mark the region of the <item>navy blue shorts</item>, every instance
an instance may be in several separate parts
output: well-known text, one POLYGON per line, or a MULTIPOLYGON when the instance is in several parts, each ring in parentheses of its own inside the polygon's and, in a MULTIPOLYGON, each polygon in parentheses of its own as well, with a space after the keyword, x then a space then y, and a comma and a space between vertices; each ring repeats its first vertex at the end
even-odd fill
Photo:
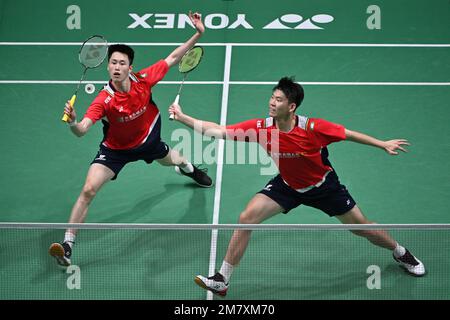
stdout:
POLYGON ((300 205, 304 205, 316 208, 326 213, 330 216, 342 215, 352 209, 356 204, 344 185, 340 184, 338 177, 334 171, 332 171, 327 175, 326 179, 322 185, 318 187, 315 187, 308 191, 303 193, 298 192, 287 185, 282 179, 280 175, 278 175, 267 183, 266 187, 262 190, 258 192, 267 196, 279 204, 284 209, 283 213, 286 213, 300 205))
POLYGON ((142 160, 149 164, 154 160, 161 159, 167 155, 170 149, 166 143, 159 139, 155 141, 146 142, 142 145, 134 149, 126 150, 114 150, 106 147, 102 144, 100 144, 100 149, 91 164, 96 163, 102 164, 111 169, 115 174, 112 180, 115 180, 120 171, 127 163, 142 160))

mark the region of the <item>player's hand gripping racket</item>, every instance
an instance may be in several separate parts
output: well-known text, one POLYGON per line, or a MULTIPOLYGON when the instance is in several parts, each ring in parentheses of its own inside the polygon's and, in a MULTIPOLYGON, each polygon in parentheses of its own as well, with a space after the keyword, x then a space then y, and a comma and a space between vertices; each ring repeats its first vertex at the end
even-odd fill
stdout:
MULTIPOLYGON (((186 79, 188 73, 196 68, 200 62, 202 58, 203 54, 203 48, 200 46, 195 46, 187 51, 181 59, 179 63, 179 72, 183 73, 183 79, 178 91, 177 95, 174 101, 174 105, 179 103, 180 95, 183 85, 186 79)), ((170 114, 169 119, 172 120, 174 119, 174 114, 170 114)))
MULTIPOLYGON (((101 65, 107 55, 108 50, 108 46, 107 42, 103 37, 98 35, 94 35, 87 39, 82 45, 79 52, 79 60, 84 68, 84 70, 75 92, 70 101, 71 108, 74 106, 78 90, 85 76, 87 70, 90 69, 95 68, 101 65)), ((61 121, 68 122, 69 120, 69 116, 65 112, 61 121)))

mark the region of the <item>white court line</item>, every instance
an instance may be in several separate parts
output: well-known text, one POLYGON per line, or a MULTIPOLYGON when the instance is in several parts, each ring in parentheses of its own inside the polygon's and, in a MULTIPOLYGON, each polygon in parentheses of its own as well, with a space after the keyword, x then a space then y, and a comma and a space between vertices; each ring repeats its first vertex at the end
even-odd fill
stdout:
MULTIPOLYGON (((308 82, 298 81, 299 84, 305 85, 340 86, 449 86, 450 82, 308 82)), ((230 81, 230 84, 237 85, 274 85, 279 82, 261 81, 230 81)))
MULTIPOLYGON (((0 80, 0 84, 78 84, 79 80, 0 80)), ((194 85, 198 84, 211 85, 222 85, 224 81, 185 81, 184 85, 185 84, 189 84, 194 85)), ((85 80, 80 83, 85 84, 104 84, 108 83, 108 80, 93 81, 85 80)), ((181 81, 161 81, 157 84, 177 84, 177 85, 181 84, 181 81)))
MULTIPOLYGON (((220 205, 223 169, 224 147, 225 143, 224 139, 218 139, 217 167, 215 189, 213 219, 212 224, 216 226, 219 222, 220 205)), ((220 125, 226 126, 229 88, 229 83, 231 67, 232 46, 226 46, 224 69, 224 75, 222 95, 221 113, 220 120, 220 125)), ((213 275, 215 273, 215 269, 217 252, 217 244, 218 230, 213 228, 211 236, 210 258, 209 263, 209 275, 213 275)), ((213 300, 213 294, 209 290, 207 293, 207 300, 213 300)))
MULTIPOLYGON (((78 84, 79 80, 78 81, 74 80, 0 80, 0 84, 78 84)), ((90 81, 86 80, 81 82, 83 84, 89 84, 87 83, 96 84, 105 84, 109 81, 90 81)))
MULTIPOLYGON (((317 82, 299 81, 297 82, 303 85, 332 86, 450 86, 450 82, 317 82)), ((79 80, 0 80, 0 84, 78 84, 79 80)), ((278 83, 275 81, 227 81, 227 85, 274 85, 278 83)), ((186 81, 184 85, 224 85, 225 81, 186 81)), ((106 84, 108 80, 102 81, 90 81, 86 80, 81 83, 84 84, 106 84)), ((167 84, 171 85, 174 84, 179 85, 182 81, 160 81, 159 84, 167 84)))
MULTIPOLYGON (((196 45, 207 46, 234 46, 257 47, 392 47, 415 48, 450 48, 450 44, 418 44, 406 43, 402 44, 390 43, 199 43, 196 45)), ((0 46, 81 46, 83 42, 0 42, 0 46)), ((110 44, 121 43, 125 43, 131 46, 178 46, 184 43, 174 43, 152 42, 154 43, 146 42, 130 42, 124 41, 122 42, 109 42, 110 44)))

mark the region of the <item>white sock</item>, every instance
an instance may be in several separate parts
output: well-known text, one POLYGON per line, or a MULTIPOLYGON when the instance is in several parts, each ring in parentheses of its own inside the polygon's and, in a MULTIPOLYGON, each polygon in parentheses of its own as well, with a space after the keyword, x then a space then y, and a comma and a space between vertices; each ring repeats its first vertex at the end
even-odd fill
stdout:
POLYGON ((393 251, 394 256, 397 258, 401 257, 402 256, 406 253, 406 249, 402 246, 397 243, 395 249, 393 251))
POLYGON ((195 170, 194 169, 193 165, 189 162, 187 162, 187 164, 183 166, 183 165, 178 166, 185 172, 187 173, 191 173, 195 170))
POLYGON ((71 248, 72 248, 72 247, 75 242, 76 235, 68 231, 66 231, 64 239, 64 242, 68 243, 71 248))
POLYGON ((228 263, 224 260, 220 269, 219 273, 224 277, 225 281, 225 283, 228 283, 230 278, 233 271, 234 266, 228 263))

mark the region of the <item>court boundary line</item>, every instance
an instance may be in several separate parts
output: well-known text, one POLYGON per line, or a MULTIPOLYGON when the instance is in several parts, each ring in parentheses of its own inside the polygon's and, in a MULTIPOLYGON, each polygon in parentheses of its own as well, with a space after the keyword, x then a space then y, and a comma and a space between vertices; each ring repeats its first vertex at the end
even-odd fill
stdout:
MULTIPOLYGON (((219 223, 221 193, 223 168, 224 148, 225 143, 223 139, 219 139, 218 142, 217 165, 215 191, 213 213, 213 225, 218 225, 219 223)), ((225 49, 224 74, 223 79, 220 124, 222 126, 226 125, 228 101, 229 89, 229 83, 231 71, 231 64, 232 46, 226 46, 225 49)), ((218 229, 212 229, 211 238, 209 268, 209 275, 213 275, 215 271, 217 252, 217 247, 218 229)), ((207 300, 213 300, 213 293, 207 290, 207 300)))
MULTIPOLYGON (((299 81, 297 82, 303 85, 332 86, 450 86, 450 82, 393 82, 395 81, 383 82, 370 81, 366 82, 351 82, 339 81, 335 82, 325 81, 299 81)), ((78 84, 79 80, 0 80, 0 84, 66 84, 78 84)), ((227 81, 228 85, 274 85, 278 83, 275 81, 227 81)), ((184 85, 224 85, 224 81, 185 81, 184 85)), ((81 84, 106 84, 108 80, 102 81, 97 80, 93 81, 89 81, 85 80, 81 84)), ((173 85, 177 85, 181 84, 181 81, 160 81, 159 84, 173 85)))
MULTIPOLYGON (((205 46, 220 46, 224 47, 229 46, 265 47, 344 47, 386 47, 419 48, 450 48, 450 44, 444 43, 438 43, 434 44, 426 43, 380 43, 236 43, 232 42, 228 43, 212 42, 210 43, 198 43, 198 45, 205 46)), ((0 42, 0 46, 80 46, 84 42, 14 42, 0 42)), ((184 43, 179 42, 141 42, 113 41, 107 43, 112 44, 123 43, 132 46, 178 46, 184 43)))
MULTIPOLYGON (((356 47, 375 47, 422 48, 450 48, 450 44, 416 44, 406 43, 402 44, 388 43, 197 43, 203 46, 220 46, 231 47, 235 46, 262 47, 356 47)), ((305 85, 316 85, 345 86, 349 85, 354 86, 358 85, 365 86, 450 86, 450 82, 396 82, 392 81, 386 82, 375 82, 371 81, 365 82, 350 82, 340 81, 336 82, 322 81, 307 81, 298 83, 305 85)), ((0 46, 79 46, 84 42, 0 42, 0 46)), ((0 80, 0 84, 77 84, 79 81, 63 80, 49 81, 41 80, 0 80)), ((177 46, 183 43, 159 42, 110 42, 111 44, 116 43, 126 43, 132 46, 177 46)), ((229 81, 229 84, 236 85, 236 84, 243 85, 273 85, 277 82, 253 81, 229 81)), ((222 81, 188 81, 184 84, 212 84, 223 85, 222 81)), ((176 81, 160 81, 161 84, 179 84, 182 82, 176 81)), ((100 81, 87 81, 86 83, 107 83, 100 81)))

